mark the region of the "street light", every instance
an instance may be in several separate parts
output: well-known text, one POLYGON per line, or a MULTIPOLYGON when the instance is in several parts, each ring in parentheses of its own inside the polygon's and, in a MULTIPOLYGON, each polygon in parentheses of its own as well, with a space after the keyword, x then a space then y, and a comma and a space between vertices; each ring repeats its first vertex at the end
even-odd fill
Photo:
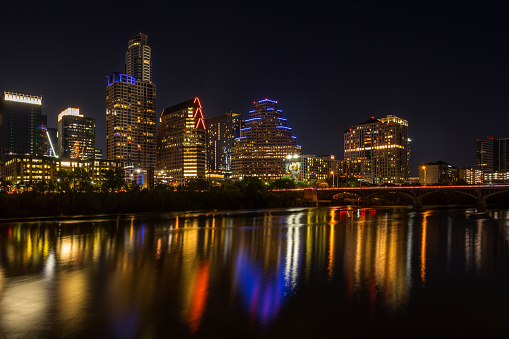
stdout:
POLYGON ((424 166, 422 166, 422 168, 424 172, 424 186, 426 186, 426 167, 424 166))
POLYGON ((331 171, 330 174, 332 174, 332 179, 333 177, 332 183, 332 187, 334 187, 334 171, 331 171))

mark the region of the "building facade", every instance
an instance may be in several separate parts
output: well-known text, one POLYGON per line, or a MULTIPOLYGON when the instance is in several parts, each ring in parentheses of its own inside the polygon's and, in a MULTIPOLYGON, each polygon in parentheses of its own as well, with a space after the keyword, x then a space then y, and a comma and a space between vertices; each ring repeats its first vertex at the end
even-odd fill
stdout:
POLYGON ((435 162, 429 162, 419 167, 419 183, 422 185, 456 185, 459 179, 459 172, 458 168, 442 161, 435 162))
POLYGON ((231 112, 210 118, 204 120, 207 130, 207 171, 210 173, 221 173, 227 175, 231 173, 232 168, 231 161, 232 163, 231 155, 232 149, 236 138, 240 136, 241 121, 240 114, 231 112))
POLYGON ((146 35, 140 34, 129 41, 125 68, 127 72, 132 72, 133 74, 112 73, 108 78, 106 93, 106 159, 123 161, 129 168, 155 168, 156 159, 156 86, 151 80, 151 70, 150 47, 146 45, 147 39, 146 35))
POLYGON ((344 132, 344 160, 358 162, 360 165, 360 175, 369 178, 372 184, 403 184, 407 180, 410 170, 410 141, 408 137, 408 122, 393 115, 387 115, 388 117, 379 119, 372 118, 359 125, 352 126, 349 131, 344 132))
POLYGON ((488 137, 485 139, 477 139, 477 169, 483 171, 484 173, 501 172, 505 172, 509 171, 509 138, 502 138, 488 137))
POLYGON ((161 115, 157 138, 157 172, 164 170, 167 176, 172 181, 179 185, 185 184, 190 179, 205 179, 206 175, 206 153, 207 149, 206 136, 206 127, 201 104, 199 98, 197 97, 173 106, 164 109, 161 115))
POLYGON ((483 181, 483 172, 480 170, 473 168, 461 168, 463 169, 459 169, 459 179, 462 180, 468 184, 481 184, 483 181))
POLYGON ((67 108, 58 115, 58 148, 60 157, 64 158, 79 159, 83 160, 95 158, 95 118, 85 117, 80 114, 79 108, 67 108))
POLYGON ((140 33, 128 41, 128 49, 125 54, 125 73, 134 77, 137 81, 152 82, 152 70, 151 49, 148 45, 148 35, 140 33))
POLYGON ((292 128, 287 125, 287 119, 283 117, 283 111, 278 109, 277 101, 265 99, 253 103, 254 109, 249 112, 249 118, 244 121, 244 127, 240 129, 240 136, 236 138, 234 147, 232 151, 232 177, 238 179, 249 176, 258 177, 265 181, 281 178, 285 173, 285 160, 288 155, 299 155, 302 147, 296 143, 296 136, 292 136, 292 128))
POLYGON ((49 157, 21 156, 17 156, 8 160, 3 167, 4 180, 8 180, 14 185, 20 185, 26 188, 31 184, 44 181, 56 181, 58 172, 62 170, 73 171, 78 168, 84 168, 90 175, 91 182, 100 182, 106 179, 105 176, 106 171, 121 168, 122 164, 116 161, 100 160, 88 159, 90 160, 68 159, 49 157))
POLYGON ((47 138, 46 134, 47 118, 42 112, 42 96, 24 94, 9 92, 4 92, 0 101, 0 161, 5 161, 13 157, 23 155, 42 156, 46 154, 47 150, 47 138))
POLYGON ((338 162, 333 155, 318 156, 314 155, 300 155, 301 165, 301 179, 304 181, 309 181, 314 180, 323 181, 331 177, 333 171, 337 175, 338 162))

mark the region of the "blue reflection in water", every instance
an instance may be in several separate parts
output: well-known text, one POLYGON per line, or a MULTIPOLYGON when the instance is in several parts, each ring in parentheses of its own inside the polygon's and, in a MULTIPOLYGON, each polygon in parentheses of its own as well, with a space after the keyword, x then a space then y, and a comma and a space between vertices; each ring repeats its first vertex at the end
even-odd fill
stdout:
MULTIPOLYGON (((236 257, 235 272, 235 280, 239 282, 239 286, 240 292, 244 300, 247 311, 250 315, 251 319, 257 319, 260 324, 265 325, 276 318, 283 304, 296 288, 301 264, 301 248, 300 244, 301 238, 301 228, 295 225, 299 225, 298 216, 294 215, 286 218, 287 230, 287 235, 285 240, 279 239, 276 262, 272 265, 267 265, 260 261, 253 260, 248 250, 244 249, 239 250, 236 257), (282 242, 286 240, 286 253, 282 252, 282 242)), ((266 244, 267 248, 273 250, 268 242, 266 244)))
POLYGON ((285 265, 280 265, 276 271, 269 272, 269 277, 263 277, 267 275, 262 264, 256 264, 251 262, 247 250, 238 251, 236 262, 235 278, 239 283, 240 292, 245 302, 246 308, 252 319, 255 318, 262 324, 266 324, 269 320, 275 319, 283 302, 286 298, 290 289, 285 280, 285 265))

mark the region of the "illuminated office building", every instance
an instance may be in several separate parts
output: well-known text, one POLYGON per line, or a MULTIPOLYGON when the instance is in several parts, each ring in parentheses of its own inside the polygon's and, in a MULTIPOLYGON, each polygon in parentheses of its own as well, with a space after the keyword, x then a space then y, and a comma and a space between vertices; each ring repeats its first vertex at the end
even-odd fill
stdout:
POLYGON ((3 167, 3 178, 13 183, 13 185, 25 185, 28 183, 35 183, 45 181, 57 181, 57 172, 64 170, 73 171, 78 168, 84 168, 90 175, 91 180, 99 182, 107 180, 105 175, 108 170, 113 170, 122 167, 121 162, 104 160, 92 159, 83 160, 77 159, 69 159, 49 157, 21 156, 16 156, 6 161, 3 167))
POLYGON ((505 172, 509 171, 509 138, 502 138, 488 137, 485 139, 477 139, 477 169, 483 171, 484 173, 499 172, 505 172))
POLYGON ((79 159, 95 159, 95 119, 93 118, 85 117, 80 114, 79 108, 67 108, 58 115, 58 146, 60 157, 64 158, 79 159))
POLYGON ((240 129, 240 135, 235 141, 235 145, 232 151, 232 178, 238 178, 250 176, 258 177, 265 181, 281 178, 285 173, 285 158, 289 155, 300 155, 301 146, 296 144, 296 137, 292 135, 292 128, 287 126, 287 119, 282 116, 282 110, 277 108, 277 101, 266 99, 254 102, 254 109, 249 112, 249 118, 244 121, 244 127, 240 129))
POLYGON ((112 73, 108 78, 108 83, 106 93, 106 159, 123 161, 129 168, 154 168, 156 161, 156 85, 151 82, 151 70, 150 47, 146 45, 147 41, 146 35, 140 34, 129 41, 125 68, 128 74, 112 73))
POLYGON ((47 152, 47 137, 46 133, 47 117, 42 114, 42 96, 39 96, 9 92, 4 92, 0 101, 0 160, 5 161, 15 156, 23 155, 44 156, 47 152))
POLYGON ((459 177, 459 172, 458 168, 442 161, 435 162, 429 162, 423 165, 419 166, 419 183, 423 185, 454 185, 458 183, 459 177))
POLYGON ((134 77, 137 81, 152 82, 152 70, 151 49, 148 45, 148 35, 140 33, 128 41, 128 49, 125 55, 125 73, 134 77))
POLYGON ((462 180, 468 184, 481 184, 483 181, 483 172, 480 170, 472 168, 464 168, 459 170, 459 179, 462 180))
POLYGON ((334 171, 337 176, 337 165, 338 161, 335 159, 334 155, 318 156, 314 155, 300 155, 301 165, 301 179, 305 181, 315 180, 322 181, 327 179, 332 176, 331 172, 334 171))
POLYGON ((229 112, 212 118, 205 119, 205 124, 207 127, 207 168, 208 172, 221 173, 226 173, 231 172, 231 152, 236 138, 240 136, 241 120, 238 113, 229 112))
POLYGON ((164 109, 161 115, 157 138, 157 171, 165 171, 166 175, 174 182, 178 184, 184 184, 190 179, 204 179, 206 172, 206 128, 200 100, 197 97, 181 103, 164 109))
POLYGON ((408 137, 408 122, 393 115, 387 115, 387 118, 375 119, 374 117, 357 126, 352 126, 349 131, 344 132, 344 159, 350 161, 357 161, 360 165, 360 175, 369 178, 372 184, 384 184, 388 183, 399 184, 404 184, 409 175, 410 167, 410 141, 408 137))

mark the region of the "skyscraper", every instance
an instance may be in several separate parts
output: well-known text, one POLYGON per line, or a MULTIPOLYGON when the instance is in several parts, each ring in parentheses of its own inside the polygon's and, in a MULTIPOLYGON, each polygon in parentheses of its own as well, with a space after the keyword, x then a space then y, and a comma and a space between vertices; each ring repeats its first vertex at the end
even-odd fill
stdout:
POLYGON ((509 171, 509 138, 502 138, 488 137, 485 139, 477 139, 477 169, 487 173, 498 172, 505 172, 509 171))
POLYGON ((156 85, 151 82, 151 70, 150 47, 146 45, 148 36, 140 33, 129 41, 125 68, 127 72, 132 72, 133 74, 112 73, 108 78, 108 85, 106 91, 106 121, 107 147, 106 154, 108 160, 122 160, 127 167, 136 168, 154 168, 156 161, 156 85))
POLYGON ((393 115, 387 115, 387 118, 375 119, 374 117, 357 126, 352 126, 349 131, 344 132, 344 159, 350 161, 356 161, 360 163, 360 175, 369 178, 373 184, 382 184, 387 183, 402 184, 407 180, 410 169, 410 148, 408 136, 408 122, 393 115))
POLYGON ((172 180, 178 184, 185 184, 187 180, 195 178, 201 179, 205 178, 206 164, 206 128, 200 101, 198 97, 164 109, 161 115, 157 138, 157 170, 165 170, 168 176, 172 177, 172 180))
POLYGON ((58 145, 59 153, 61 158, 68 158, 84 160, 94 159, 95 155, 95 118, 85 117, 80 114, 79 108, 67 108, 58 115, 58 145))
POLYGON ((128 41, 128 49, 125 55, 125 73, 134 77, 137 81, 152 82, 152 70, 151 49, 148 45, 148 38, 146 34, 140 33, 128 41))
POLYGON ((17 155, 25 155, 42 156, 46 154, 46 141, 47 143, 46 133, 47 117, 42 114, 42 96, 39 96, 9 92, 4 92, 0 104, 0 151, 1 161, 5 161, 17 155))
POLYGON ((249 176, 253 176, 258 177, 265 181, 281 178, 285 173, 285 158, 289 155, 296 155, 300 154, 301 146, 297 145, 295 136, 292 136, 292 128, 287 126, 287 119, 282 116, 283 111, 277 108, 277 101, 264 99, 257 102, 253 102, 254 109, 249 112, 249 118, 244 121, 245 126, 240 131, 240 137, 236 138, 235 145, 232 151, 232 163, 233 177, 237 178, 249 176))
POLYGON ((231 152, 236 138, 240 136, 241 121, 239 113, 230 112, 211 118, 205 119, 205 124, 207 127, 207 168, 209 172, 231 172, 231 152))

